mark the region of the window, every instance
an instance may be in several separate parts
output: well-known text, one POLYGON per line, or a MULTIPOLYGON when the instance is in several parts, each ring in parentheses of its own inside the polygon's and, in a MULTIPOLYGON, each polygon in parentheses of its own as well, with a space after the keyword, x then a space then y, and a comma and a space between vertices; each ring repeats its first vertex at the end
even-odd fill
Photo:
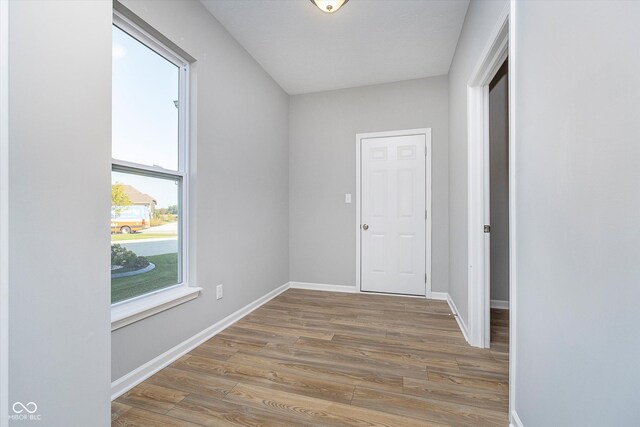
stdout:
POLYGON ((116 12, 114 16, 113 36, 112 113, 112 184, 111 233, 111 303, 118 304, 172 288, 187 285, 186 222, 188 181, 187 168, 187 93, 188 63, 183 59, 116 12))

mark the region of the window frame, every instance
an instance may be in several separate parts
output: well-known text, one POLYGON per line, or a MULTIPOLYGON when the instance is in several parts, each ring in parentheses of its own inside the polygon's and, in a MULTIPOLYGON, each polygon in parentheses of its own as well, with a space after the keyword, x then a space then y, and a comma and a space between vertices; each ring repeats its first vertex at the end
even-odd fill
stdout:
POLYGON ((178 110, 178 162, 176 171, 158 166, 152 166, 111 158, 111 172, 121 172, 143 176, 176 180, 180 180, 179 198, 181 202, 179 207, 180 233, 178 240, 178 255, 180 259, 178 270, 181 281, 176 284, 112 304, 112 330, 116 329, 198 296, 200 288, 189 286, 189 219, 189 85, 190 63, 118 11, 114 9, 112 25, 124 32, 177 67, 179 71, 178 110), (172 299, 176 304, 171 304, 172 299))

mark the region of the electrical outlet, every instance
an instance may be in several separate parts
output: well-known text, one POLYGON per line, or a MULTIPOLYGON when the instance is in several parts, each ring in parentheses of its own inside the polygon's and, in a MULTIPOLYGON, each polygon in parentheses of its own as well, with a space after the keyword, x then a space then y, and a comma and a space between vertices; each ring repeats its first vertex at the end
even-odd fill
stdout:
POLYGON ((221 299, 223 296, 223 284, 221 284, 216 287, 216 299, 221 299))
POLYGON ((345 203, 348 204, 352 203, 352 194, 350 193, 346 193, 345 196, 345 203))

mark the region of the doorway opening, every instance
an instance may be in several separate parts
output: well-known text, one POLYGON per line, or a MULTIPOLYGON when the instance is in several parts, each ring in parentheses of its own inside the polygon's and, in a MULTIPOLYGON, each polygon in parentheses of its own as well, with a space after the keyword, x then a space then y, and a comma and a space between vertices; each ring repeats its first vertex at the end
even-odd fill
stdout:
POLYGON ((490 314, 489 320, 489 347, 496 356, 508 358, 509 352, 509 172, 509 111, 508 58, 499 69, 489 84, 489 197, 490 252, 489 273, 490 314))

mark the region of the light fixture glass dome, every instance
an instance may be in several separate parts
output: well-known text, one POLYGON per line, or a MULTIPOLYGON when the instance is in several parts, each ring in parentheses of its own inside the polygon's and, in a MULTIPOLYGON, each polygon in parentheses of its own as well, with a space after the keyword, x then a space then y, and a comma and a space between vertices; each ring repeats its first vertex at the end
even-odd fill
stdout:
POLYGON ((321 10, 326 13, 333 13, 340 9, 343 5, 347 3, 348 0, 309 0, 314 4, 321 10))

